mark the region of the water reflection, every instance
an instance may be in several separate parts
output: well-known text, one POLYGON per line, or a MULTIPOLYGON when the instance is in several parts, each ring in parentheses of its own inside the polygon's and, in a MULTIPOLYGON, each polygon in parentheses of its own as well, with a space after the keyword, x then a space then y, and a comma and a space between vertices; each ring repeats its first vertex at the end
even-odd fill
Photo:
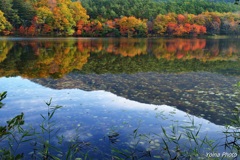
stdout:
POLYGON ((89 38, 81 39, 70 38, 56 39, 52 38, 48 39, 43 38, 37 39, 7 38, 0 41, 1 58, 0 69, 0 77, 17 76, 28 78, 37 83, 50 88, 61 89, 77 88, 91 91, 96 90, 105 90, 128 99, 144 103, 160 105, 165 104, 176 107, 197 116, 201 116, 217 124, 224 124, 228 122, 226 115, 231 114, 232 108, 240 103, 238 96, 238 91, 232 86, 240 80, 239 76, 240 74, 239 51, 240 47, 239 42, 231 39, 128 39, 96 39, 89 38), (220 109, 222 112, 215 112, 220 109))
POLYGON ((239 74, 239 70, 235 68, 240 68, 237 62, 239 59, 239 50, 240 46, 239 41, 229 40, 183 39, 100 39, 76 39, 72 38, 66 39, 25 39, 13 38, 11 39, 1 39, 0 42, 0 76, 7 76, 20 75, 24 77, 34 78, 47 77, 61 77, 75 70, 81 70, 82 72, 113 73, 132 73, 142 71, 146 72, 153 71, 161 72, 166 71, 174 72, 189 71, 194 70, 215 71, 219 72, 227 70, 230 73, 234 72, 239 74))
MULTIPOLYGON (((203 134, 207 132, 214 137, 222 128, 215 124, 224 125, 232 114, 232 110, 235 106, 240 104, 239 92, 233 85, 240 81, 240 69, 239 56, 240 42, 233 39, 126 39, 97 39, 87 38, 83 39, 67 38, 58 39, 52 38, 48 39, 42 38, 37 39, 21 38, 1 38, 0 43, 0 83, 0 91, 6 90, 9 94, 5 106, 1 111, 3 123, 14 115, 22 112, 26 113, 27 123, 41 121, 40 115, 47 111, 43 103, 52 97, 54 101, 53 105, 57 104, 65 106, 56 117, 64 134, 71 139, 74 127, 81 126, 82 138, 93 142, 100 146, 104 143, 108 145, 106 141, 102 142, 107 130, 109 132, 117 128, 124 136, 135 130, 141 120, 141 131, 151 130, 156 133, 161 132, 160 126, 166 127, 170 130, 170 125, 177 120, 182 124, 186 119, 185 112, 202 118, 195 117, 197 122, 205 124, 202 130, 203 134), (176 108, 169 107, 165 105, 175 106, 176 108)), ((142 147, 156 147, 147 142, 147 146, 144 142, 142 147)), ((132 138, 126 141, 131 145, 132 138)))

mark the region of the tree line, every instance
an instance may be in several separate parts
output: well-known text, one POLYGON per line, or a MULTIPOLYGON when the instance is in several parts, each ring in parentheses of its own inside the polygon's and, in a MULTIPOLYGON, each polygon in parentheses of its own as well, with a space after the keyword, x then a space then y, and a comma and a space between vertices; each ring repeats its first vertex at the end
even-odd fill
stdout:
POLYGON ((0 0, 0 33, 4 35, 39 36, 39 35, 60 36, 70 36, 117 37, 121 36, 130 37, 163 36, 194 36, 206 34, 239 34, 240 13, 236 12, 240 9, 240 6, 232 3, 220 2, 210 2, 206 0, 197 1, 193 0, 156 1, 152 0, 100 0, 96 1, 92 0, 42 0, 0 0))

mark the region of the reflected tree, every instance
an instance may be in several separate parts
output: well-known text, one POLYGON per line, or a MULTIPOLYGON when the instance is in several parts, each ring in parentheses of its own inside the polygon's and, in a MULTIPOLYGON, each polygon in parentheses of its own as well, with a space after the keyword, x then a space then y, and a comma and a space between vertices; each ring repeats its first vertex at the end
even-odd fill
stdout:
MULTIPOLYGON (((80 70, 88 72, 89 70, 96 71, 99 73, 107 72, 106 68, 108 68, 110 72, 116 73, 121 72, 127 72, 129 73, 141 71, 156 71, 158 72, 167 71, 171 72, 186 71, 193 69, 189 66, 184 66, 184 63, 191 63, 193 62, 199 65, 197 70, 212 70, 224 68, 224 64, 229 63, 230 66, 235 65, 239 59, 239 48, 238 41, 233 43, 219 40, 193 39, 160 39, 156 40, 150 39, 123 39, 118 40, 114 39, 110 39, 106 40, 102 39, 87 39, 56 41, 40 41, 36 40, 30 41, 17 41, 15 42, 1 41, 1 47, 0 72, 1 76, 21 75, 21 76, 30 78, 49 77, 61 77, 75 70, 80 70), (221 66, 218 62, 222 62, 221 66), (214 65, 211 67, 208 65, 214 65)), ((236 65, 234 68, 238 68, 236 65)))

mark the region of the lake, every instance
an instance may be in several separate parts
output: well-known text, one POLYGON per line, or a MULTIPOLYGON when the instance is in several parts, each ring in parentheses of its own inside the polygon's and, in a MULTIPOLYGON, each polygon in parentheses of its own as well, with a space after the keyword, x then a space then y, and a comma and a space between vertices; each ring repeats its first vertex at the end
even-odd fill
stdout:
MULTIPOLYGON (((180 136, 179 144, 182 148, 182 152, 201 159, 208 157, 209 150, 209 143, 204 143, 200 148, 198 144, 207 135, 208 140, 215 140, 223 143, 225 125, 230 123, 229 118, 234 117, 233 109, 240 105, 239 90, 236 85, 240 80, 240 40, 235 38, 211 39, 151 38, 147 39, 109 38, 29 38, 1 37, 0 42, 0 92, 7 91, 7 97, 3 101, 5 105, 0 109, 1 115, 0 125, 5 125, 8 120, 23 112, 25 121, 24 128, 38 128, 45 122, 41 114, 47 116, 48 110, 46 103, 51 101, 51 106, 61 105, 62 107, 56 111, 53 117, 55 122, 54 129, 60 129, 57 133, 52 135, 51 144, 59 144, 56 137, 63 136, 63 141, 59 148, 63 149, 61 153, 53 149, 52 153, 56 153, 59 158, 66 157, 67 147, 74 142, 80 142, 75 157, 85 157, 95 159, 139 158, 150 159, 168 159, 177 155, 176 150, 171 149, 169 153, 167 148, 176 148, 176 143, 170 140, 180 136), (193 138, 189 140, 188 135, 193 133, 199 138, 199 142, 193 138), (199 154, 194 154, 194 147, 199 150, 199 154), (170 145, 167 147, 165 141, 170 145)), ((27 156, 34 155, 31 150, 34 146, 23 143, 14 153, 24 152, 27 156)), ((224 147, 217 147, 216 152, 223 153, 224 147)), ((1 146, 7 146, 7 142, 3 140, 1 146)), ((35 143, 39 151, 42 146, 35 143)), ((44 132, 42 138, 48 135, 44 132)))

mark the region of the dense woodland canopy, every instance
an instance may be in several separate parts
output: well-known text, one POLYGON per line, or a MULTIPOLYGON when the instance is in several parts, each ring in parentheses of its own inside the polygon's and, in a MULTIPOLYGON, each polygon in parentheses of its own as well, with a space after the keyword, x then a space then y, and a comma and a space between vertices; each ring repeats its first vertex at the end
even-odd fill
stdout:
POLYGON ((172 13, 181 14, 187 13, 192 14, 196 14, 194 15, 200 14, 206 11, 213 12, 234 12, 239 11, 239 7, 232 3, 228 3, 221 1, 216 2, 208 0, 81 0, 83 6, 87 9, 88 13, 91 18, 103 17, 109 19, 118 18, 122 16, 134 16, 138 18, 145 19, 151 19, 155 18, 159 14, 166 14, 172 12, 172 13))
POLYGON ((218 1, 214 0, 0 0, 0 34, 5 35, 35 36, 39 35, 60 36, 120 36, 132 37, 137 36, 141 37, 152 36, 194 36, 206 34, 239 34, 240 10, 240 5, 234 5, 234 2, 229 0, 222 0, 218 1))

